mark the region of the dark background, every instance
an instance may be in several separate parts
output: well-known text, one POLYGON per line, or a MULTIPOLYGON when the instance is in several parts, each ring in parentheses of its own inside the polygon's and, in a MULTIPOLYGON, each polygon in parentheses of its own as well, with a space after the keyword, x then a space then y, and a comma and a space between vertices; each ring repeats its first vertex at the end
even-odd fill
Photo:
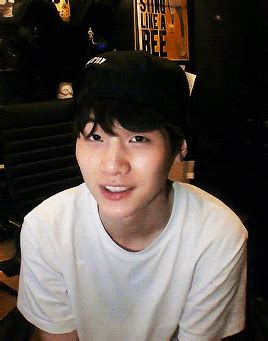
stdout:
MULTIPOLYGON (((267 99, 266 91, 267 76, 266 72, 267 30, 265 19, 267 12, 267 2, 254 2, 250 3, 240 0, 188 0, 190 60, 185 62, 186 70, 197 75, 190 112, 189 159, 195 160, 195 178, 193 183, 217 196, 233 208, 243 220, 249 232, 249 288, 253 296, 267 298, 267 260, 265 232, 267 225, 264 221, 265 199, 259 198, 266 195, 267 183, 266 177, 262 179, 267 170, 263 167, 262 146, 267 160, 267 139, 262 140, 263 130, 267 137, 267 99)), ((61 81, 75 82, 76 77, 84 62, 97 53, 114 49, 120 50, 134 49, 133 16, 132 0, 117 1, 113 0, 71 0, 71 21, 67 23, 61 21, 54 5, 49 1, 16 1, 14 8, 14 18, 0 18, 0 104, 5 104, 56 99, 57 87, 61 81), (88 41, 87 30, 90 25, 94 32, 94 45, 88 41)))

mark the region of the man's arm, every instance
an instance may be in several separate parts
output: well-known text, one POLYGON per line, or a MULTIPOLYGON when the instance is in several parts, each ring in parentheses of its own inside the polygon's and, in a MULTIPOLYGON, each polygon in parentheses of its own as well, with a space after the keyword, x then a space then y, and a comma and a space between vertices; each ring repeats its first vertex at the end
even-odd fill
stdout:
POLYGON ((60 334, 52 334, 39 329, 35 327, 34 330, 33 334, 31 338, 31 341, 78 341, 79 339, 76 331, 68 332, 70 333, 60 334))

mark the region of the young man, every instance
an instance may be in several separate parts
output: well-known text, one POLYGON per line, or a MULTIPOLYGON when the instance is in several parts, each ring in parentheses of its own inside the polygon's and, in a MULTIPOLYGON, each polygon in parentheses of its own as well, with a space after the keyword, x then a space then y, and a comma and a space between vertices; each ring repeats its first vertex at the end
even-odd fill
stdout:
POLYGON ((77 137, 76 155, 85 183, 60 193, 45 201, 26 216, 21 234, 22 262, 18 300, 18 307, 24 316, 38 328, 40 340, 138 340, 218 340, 243 330, 245 320, 246 250, 247 233, 238 217, 218 199, 190 184, 170 182, 167 178, 173 162, 181 162, 187 151, 187 147, 183 132, 187 124, 189 93, 188 83, 184 72, 177 63, 139 51, 106 52, 89 61, 86 66, 79 87, 75 89, 75 105, 77 137))

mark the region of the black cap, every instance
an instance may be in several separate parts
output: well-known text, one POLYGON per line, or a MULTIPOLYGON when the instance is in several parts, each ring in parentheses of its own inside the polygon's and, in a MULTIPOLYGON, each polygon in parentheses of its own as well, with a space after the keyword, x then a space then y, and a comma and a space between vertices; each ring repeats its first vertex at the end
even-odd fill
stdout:
POLYGON ((187 120, 189 99, 189 88, 187 79, 184 71, 177 62, 160 57, 152 55, 148 52, 136 50, 137 51, 114 51, 106 52, 89 60, 84 69, 84 78, 78 92, 86 93, 93 98, 121 99, 152 107, 158 112, 165 116, 165 120, 176 126, 184 128, 187 120))

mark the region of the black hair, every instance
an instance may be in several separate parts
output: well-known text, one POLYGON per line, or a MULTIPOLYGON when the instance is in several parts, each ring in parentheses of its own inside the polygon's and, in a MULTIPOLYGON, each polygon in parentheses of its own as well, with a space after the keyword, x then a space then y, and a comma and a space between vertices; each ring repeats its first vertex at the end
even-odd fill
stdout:
POLYGON ((94 124, 92 130, 93 132, 97 124, 109 135, 114 135, 114 123, 118 122, 124 129, 135 132, 147 132, 160 129, 166 131, 168 135, 172 154, 176 154, 180 149, 184 138, 184 134, 181 128, 171 124, 165 118, 165 116, 149 105, 142 104, 128 100, 122 99, 96 98, 90 97, 85 92, 83 96, 79 96, 75 99, 74 108, 75 111, 74 126, 76 137, 79 137, 80 133, 84 134, 84 129, 87 123, 93 118, 94 124))

